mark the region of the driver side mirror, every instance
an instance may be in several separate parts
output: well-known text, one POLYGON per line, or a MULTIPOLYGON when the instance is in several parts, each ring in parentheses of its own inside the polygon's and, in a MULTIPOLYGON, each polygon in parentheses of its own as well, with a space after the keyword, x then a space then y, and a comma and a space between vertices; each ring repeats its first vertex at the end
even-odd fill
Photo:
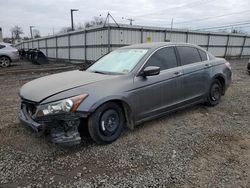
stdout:
POLYGON ((144 77, 158 75, 160 74, 160 67, 154 66, 149 66, 145 68, 144 68, 139 75, 140 76, 144 77))

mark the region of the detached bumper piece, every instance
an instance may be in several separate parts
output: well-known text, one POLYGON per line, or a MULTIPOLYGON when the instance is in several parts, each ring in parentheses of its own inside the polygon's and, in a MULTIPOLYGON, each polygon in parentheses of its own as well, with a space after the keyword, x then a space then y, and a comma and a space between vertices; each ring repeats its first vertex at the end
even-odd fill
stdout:
POLYGON ((38 120, 39 122, 41 121, 49 127, 50 127, 50 132, 51 140, 52 142, 57 144, 70 146, 80 144, 81 140, 81 138, 78 129, 80 122, 79 117, 76 115, 72 113, 73 114, 66 114, 54 115, 50 117, 47 118, 49 119, 38 120))
POLYGON ((46 131, 50 132, 51 140, 54 143, 66 146, 74 146, 72 145, 80 144, 81 140, 81 138, 78 129, 80 123, 79 116, 73 113, 65 114, 61 114, 46 116, 34 119, 32 117, 32 109, 31 111, 30 105, 24 104, 22 102, 21 109, 19 112, 19 118, 22 124, 23 124, 30 127, 36 132, 38 136, 41 136, 46 131))

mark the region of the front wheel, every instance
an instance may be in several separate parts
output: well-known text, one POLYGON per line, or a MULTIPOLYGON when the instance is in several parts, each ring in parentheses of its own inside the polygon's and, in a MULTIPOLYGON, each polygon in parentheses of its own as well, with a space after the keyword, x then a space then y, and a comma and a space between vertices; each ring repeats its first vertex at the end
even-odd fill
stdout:
POLYGON ((89 118, 88 123, 88 127, 89 133, 91 137, 96 143, 101 144, 107 144, 111 143, 117 139, 121 134, 123 129, 124 123, 125 118, 124 117, 123 111, 119 105, 115 103, 111 102, 104 104, 97 109, 89 118))
POLYGON ((0 58, 0 66, 4 68, 9 66, 11 61, 10 60, 8 57, 4 56, 3 56, 1 57, 0 58))
POLYGON ((216 106, 220 102, 222 94, 222 86, 219 80, 215 80, 211 83, 210 87, 209 94, 208 92, 207 100, 206 104, 209 106, 216 106))

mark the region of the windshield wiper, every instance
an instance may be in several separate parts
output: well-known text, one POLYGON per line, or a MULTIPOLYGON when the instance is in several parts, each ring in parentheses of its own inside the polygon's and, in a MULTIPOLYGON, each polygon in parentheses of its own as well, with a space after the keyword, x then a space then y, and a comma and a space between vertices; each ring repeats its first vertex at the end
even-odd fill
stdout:
POLYGON ((94 70, 96 71, 92 71, 90 72, 102 74, 108 74, 106 72, 98 71, 94 70))
POLYGON ((107 75, 123 75, 123 73, 110 72, 106 71, 104 71, 92 70, 89 72, 96 73, 107 75))

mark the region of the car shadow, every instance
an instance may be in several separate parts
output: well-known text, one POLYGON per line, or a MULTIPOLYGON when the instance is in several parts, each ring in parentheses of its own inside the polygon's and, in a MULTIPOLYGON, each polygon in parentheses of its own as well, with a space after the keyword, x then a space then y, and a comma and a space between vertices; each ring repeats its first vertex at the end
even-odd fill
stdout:
MULTIPOLYGON (((143 129, 148 129, 152 127, 158 121, 164 121, 168 119, 169 118, 178 118, 185 115, 186 114, 197 110, 202 113, 208 113, 208 107, 202 104, 198 104, 198 105, 191 106, 186 108, 168 113, 167 114, 157 118, 145 122, 138 125, 132 130, 131 130, 126 127, 121 137, 125 137, 125 139, 129 139, 130 134, 135 134, 135 132, 139 132, 143 129)), ((56 146, 63 150, 67 153, 73 153, 78 152, 88 147, 90 148, 98 146, 91 138, 88 132, 87 125, 87 121, 88 120, 84 120, 81 125, 86 125, 86 126, 81 126, 81 129, 79 130, 81 134, 80 134, 82 138, 81 144, 73 146, 67 147, 69 146, 56 146)))
MULTIPOLYGON (((206 106, 202 104, 198 104, 198 105, 191 106, 180 110, 169 113, 158 118, 153 119, 149 121, 147 121, 138 125, 132 130, 125 128, 121 136, 118 140, 122 138, 123 139, 130 139, 131 134, 136 134, 136 132, 140 132, 143 129, 149 129, 153 126, 159 121, 166 121, 171 118, 179 118, 186 115, 186 114, 191 113, 195 111, 198 111, 205 114, 209 112, 209 107, 206 106)), ((73 154, 87 149, 85 148, 91 149, 95 147, 102 146, 97 144, 91 139, 91 138, 88 132, 87 123, 87 121, 88 120, 84 119, 80 121, 82 126, 80 126, 79 130, 82 140, 80 144, 71 146, 59 145, 51 142, 49 135, 45 136, 41 136, 45 139, 46 144, 49 148, 53 148, 57 150, 61 150, 62 151, 61 155, 66 155, 73 154)))
POLYGON ((165 121, 171 118, 178 118, 185 115, 185 114, 198 110, 204 114, 209 112, 208 109, 209 107, 203 104, 195 104, 197 105, 190 106, 182 109, 167 113, 166 114, 161 116, 162 117, 155 118, 151 120, 147 121, 135 126, 136 127, 132 130, 128 130, 122 135, 127 137, 129 134, 130 133, 140 131, 142 129, 146 129, 152 127, 158 121, 165 121))

